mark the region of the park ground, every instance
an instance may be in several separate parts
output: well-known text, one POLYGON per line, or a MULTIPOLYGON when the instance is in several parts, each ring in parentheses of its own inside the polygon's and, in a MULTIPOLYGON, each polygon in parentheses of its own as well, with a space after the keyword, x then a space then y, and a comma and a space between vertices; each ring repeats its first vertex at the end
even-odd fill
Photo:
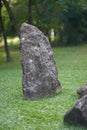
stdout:
POLYGON ((19 47, 16 45, 9 45, 11 51, 11 55, 13 58, 13 62, 9 63, 6 62, 5 53, 4 54, 4 49, 1 45, 0 50, 0 130, 86 130, 87 128, 82 127, 69 124, 64 124, 63 120, 64 116, 64 115, 76 102, 79 97, 76 92, 78 88, 86 83, 87 83, 87 44, 83 44, 79 46, 67 47, 59 47, 53 48, 54 56, 55 58, 58 71, 58 77, 61 83, 62 87, 62 92, 58 94, 54 94, 53 96, 46 98, 32 101, 28 100, 24 100, 23 94, 22 91, 22 69, 20 63, 20 54, 19 47))

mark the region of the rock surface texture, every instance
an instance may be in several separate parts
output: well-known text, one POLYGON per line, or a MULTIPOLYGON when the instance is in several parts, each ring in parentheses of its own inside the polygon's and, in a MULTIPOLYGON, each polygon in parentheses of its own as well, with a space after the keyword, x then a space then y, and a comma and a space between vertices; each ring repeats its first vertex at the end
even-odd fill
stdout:
POLYGON ((64 117, 64 121, 70 123, 74 123, 72 124, 86 126, 87 128, 87 95, 85 96, 84 96, 80 99, 79 99, 73 108, 69 111, 68 111, 64 117))
POLYGON ((87 84, 83 84, 85 85, 81 87, 77 90, 77 92, 80 96, 81 97, 85 95, 87 95, 87 84))
POLYGON ((21 42, 21 61, 23 72, 23 77, 22 81, 23 87, 23 92, 26 99, 36 99, 41 98, 46 96, 51 95, 57 91, 59 92, 61 91, 61 87, 59 82, 58 79, 58 75, 56 65, 54 59, 52 50, 50 44, 48 40, 44 35, 37 27, 24 23, 21 27, 21 38, 20 36, 21 42))

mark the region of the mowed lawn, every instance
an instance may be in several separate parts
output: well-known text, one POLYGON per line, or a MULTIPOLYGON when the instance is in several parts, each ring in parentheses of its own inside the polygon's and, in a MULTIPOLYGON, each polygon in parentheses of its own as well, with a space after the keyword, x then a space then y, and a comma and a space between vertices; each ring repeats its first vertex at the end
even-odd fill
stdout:
POLYGON ((32 101, 28 100, 24 100, 23 94, 22 91, 22 69, 20 63, 20 53, 19 51, 15 49, 11 50, 11 54, 13 58, 13 62, 11 63, 7 63, 5 58, 5 54, 3 50, 4 49, 0 47, 0 130, 87 130, 87 128, 82 127, 68 124, 64 124, 63 120, 64 116, 64 115, 76 102, 79 97, 76 92, 78 88, 86 83, 87 83, 87 45, 79 45, 81 46, 71 47, 62 47, 54 48, 53 50, 56 63, 58 70, 58 77, 61 83, 62 87, 62 92, 58 94, 54 94, 53 96, 46 98, 32 101))

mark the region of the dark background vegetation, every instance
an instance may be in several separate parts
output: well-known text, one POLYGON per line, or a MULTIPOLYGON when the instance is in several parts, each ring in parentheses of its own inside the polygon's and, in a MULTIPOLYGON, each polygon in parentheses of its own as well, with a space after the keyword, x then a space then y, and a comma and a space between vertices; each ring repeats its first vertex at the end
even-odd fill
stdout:
MULTIPOLYGON (((49 37, 51 28, 53 28, 55 31, 56 38, 55 40, 55 44, 52 45, 76 45, 82 43, 83 41, 86 42, 87 40, 87 4, 86 0, 47 0, 8 0, 9 5, 12 11, 19 26, 20 27, 23 22, 31 23, 32 24, 38 27, 49 37)), ((10 19, 7 11, 4 5, 5 4, 1 4, 3 5, 2 10, 2 17, 7 36, 12 36, 12 37, 16 35, 13 25, 10 19)), ((0 1, 3 3, 3 0, 0 1)), ((1 32, 0 35, 1 37, 1 32)), ((5 1, 7 0, 4 0, 5 1)))

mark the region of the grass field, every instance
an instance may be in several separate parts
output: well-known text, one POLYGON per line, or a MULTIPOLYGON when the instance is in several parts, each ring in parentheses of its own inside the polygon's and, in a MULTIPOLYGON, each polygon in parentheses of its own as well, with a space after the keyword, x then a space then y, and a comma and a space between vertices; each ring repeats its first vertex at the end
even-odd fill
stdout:
POLYGON ((5 54, 2 47, 0 47, 0 130, 86 130, 87 128, 82 127, 80 126, 76 126, 68 124, 64 124, 63 119, 64 115, 66 112, 68 110, 73 106, 79 97, 76 92, 77 89, 85 83, 87 83, 87 45, 80 45, 82 46, 72 47, 62 47, 55 48, 53 49, 56 62, 58 70, 58 76, 62 86, 62 92, 58 94, 56 94, 51 97, 43 99, 35 100, 36 101, 24 100, 24 98, 22 92, 22 86, 21 82, 22 76, 22 72, 20 62, 20 55, 19 51, 15 49, 11 51, 11 54, 14 60, 12 63, 7 63, 5 58, 5 54))

